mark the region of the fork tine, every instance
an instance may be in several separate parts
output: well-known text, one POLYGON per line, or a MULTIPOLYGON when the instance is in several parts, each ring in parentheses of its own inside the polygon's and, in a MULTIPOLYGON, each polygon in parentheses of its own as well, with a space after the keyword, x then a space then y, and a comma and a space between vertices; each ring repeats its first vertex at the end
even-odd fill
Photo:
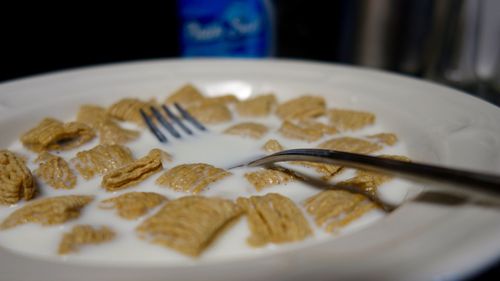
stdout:
POLYGON ((144 111, 143 109, 140 109, 140 113, 143 119, 152 133, 154 134, 159 141, 163 143, 167 143, 168 141, 168 140, 164 134, 156 127, 150 118, 144 111))
POLYGON ((162 109, 164 110, 168 117, 181 127, 187 134, 192 135, 193 133, 188 127, 187 128, 183 122, 174 114, 172 112, 166 105, 161 105, 162 109))
POLYGON ((183 118, 189 121, 196 127, 200 130, 205 131, 207 130, 203 125, 190 114, 183 108, 177 103, 174 103, 174 105, 181 114, 183 118))
POLYGON ((173 127, 171 123, 167 121, 155 107, 151 106, 150 108, 153 113, 153 114, 163 127, 169 131, 173 136, 177 138, 181 138, 181 136, 177 130, 173 127))

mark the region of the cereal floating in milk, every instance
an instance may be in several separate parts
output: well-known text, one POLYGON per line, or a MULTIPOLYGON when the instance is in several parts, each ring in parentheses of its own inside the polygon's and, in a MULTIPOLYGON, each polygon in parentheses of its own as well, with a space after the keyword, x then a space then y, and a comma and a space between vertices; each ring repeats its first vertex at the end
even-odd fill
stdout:
POLYGON ((223 103, 218 102, 214 103, 209 100, 203 100, 194 105, 187 107, 187 111, 194 117, 199 121, 206 124, 214 124, 226 122, 231 121, 232 117, 231 113, 227 106, 223 103))
POLYGON ((0 224, 0 229, 6 229, 30 222, 34 223, 38 223, 42 225, 50 225, 61 224, 69 220, 79 217, 82 208, 93 200, 94 196, 80 195, 67 195, 63 196, 49 197, 35 200, 23 206, 12 213, 0 224))
POLYGON ((252 184, 257 191, 261 191, 264 188, 287 183, 291 181, 295 180, 295 176, 291 173, 286 171, 282 171, 277 169, 261 169, 261 170, 249 173, 245 173, 244 177, 252 184))
POLYGON ((316 141, 323 137, 326 134, 334 134, 338 131, 335 128, 313 120, 302 120, 295 124, 287 120, 285 120, 279 130, 279 131, 283 136, 288 138, 302 140, 310 142, 316 141))
POLYGON ((240 215, 242 211, 240 207, 229 200, 218 198, 210 198, 199 196, 186 196, 166 203, 157 213, 147 219, 136 228, 136 230, 141 238, 151 242, 157 244, 167 247, 189 256, 199 256, 225 225, 240 215))
POLYGON ((148 212, 148 210, 157 206, 167 200, 167 198, 160 194, 152 192, 129 192, 106 200, 100 201, 99 208, 104 209, 116 209, 117 213, 120 217, 128 220, 132 220, 142 216, 148 212))
POLYGON ((382 149, 382 146, 362 139, 351 137, 342 137, 338 138, 331 139, 322 143, 318 145, 318 148, 347 152, 363 154, 367 154, 372 153, 381 149, 382 149))
POLYGON ((357 130, 362 128, 366 126, 374 124, 375 120, 375 114, 368 112, 351 110, 343 109, 332 109, 328 111, 328 116, 332 125, 339 129, 343 131, 348 130, 357 130))
POLYGON ((75 187, 77 180, 76 176, 70 168, 67 162, 61 157, 53 155, 47 152, 42 152, 35 161, 35 162, 39 163, 39 167, 35 172, 36 176, 41 179, 49 185, 57 189, 72 189, 75 187))
POLYGON ((211 165, 202 163, 195 163, 193 164, 184 164, 176 166, 165 172, 156 180, 156 183, 163 186, 167 186, 172 189, 185 192, 196 194, 202 191, 210 184, 231 175, 231 173, 223 169, 215 167, 211 165))
POLYGON ((283 147, 278 141, 274 139, 269 139, 261 148, 267 152, 273 153, 278 152, 284 149, 283 147))
POLYGON ((264 95, 261 95, 244 100, 236 104, 236 110, 240 116, 249 117, 264 117, 269 115, 272 111, 274 107, 277 103, 277 100, 274 94, 268 94, 264 95))
POLYGON ((300 210, 293 201, 286 197, 275 193, 269 193, 264 196, 252 196, 248 198, 241 197, 237 199, 237 204, 243 208, 248 219, 248 223, 251 233, 247 240, 248 244, 254 247, 259 247, 264 246, 269 243, 282 243, 302 240, 311 235, 312 231, 307 221, 300 210))
POLYGON ((335 232, 340 228, 359 218, 371 210, 379 208, 379 206, 370 200, 364 195, 358 194, 343 190, 326 190, 328 191, 323 191, 309 198, 305 202, 305 206, 308 213, 313 216, 317 225, 321 227, 324 227, 327 232, 335 232))
POLYGON ((74 166, 85 179, 90 179, 97 175, 102 175, 110 171, 123 166, 133 161, 133 158, 130 150, 124 146, 115 144, 111 145, 98 145, 90 150, 78 152, 75 158, 71 160, 74 166))
POLYGON ((163 169, 162 163, 162 159, 164 156, 164 152, 158 149, 152 149, 146 156, 124 165, 105 174, 101 182, 101 186, 108 191, 114 191, 138 184, 147 178, 163 169))
POLYGON ((106 226, 103 226, 99 228, 88 225, 77 225, 72 228, 70 232, 64 233, 64 234, 59 244, 58 252, 60 255, 64 255, 76 252, 78 252, 80 247, 86 245, 94 245, 99 244, 110 241, 115 238, 116 234, 112 229, 106 226))
POLYGON ((323 97, 306 95, 285 102, 279 105, 275 113, 283 120, 296 119, 308 119, 317 117, 325 115, 326 109, 326 103, 323 97))
POLYGON ((200 91, 194 86, 191 84, 186 84, 171 94, 165 101, 165 103, 170 105, 171 104, 177 103, 184 107, 188 106, 192 104, 200 101, 204 99, 204 97, 200 91))
POLYGON ((29 200, 35 195, 36 187, 32 174, 25 164, 25 161, 14 153, 7 150, 0 150, 0 205, 5 204, 14 204, 22 199, 29 200))
POLYGON ((144 110, 147 114, 151 114, 150 107, 156 105, 156 101, 153 99, 147 102, 134 98, 124 98, 113 104, 109 107, 107 111, 109 115, 121 121, 127 121, 132 122, 140 126, 144 126, 144 121, 140 113, 140 110, 144 110))
POLYGON ((268 131, 269 129, 264 125, 259 123, 251 122, 244 122, 232 126, 225 130, 224 132, 225 134, 234 135, 238 135, 244 137, 249 137, 255 139, 259 139, 263 137, 268 131))
POLYGON ((82 123, 74 122, 64 123, 52 118, 45 118, 43 121, 23 135, 21 137, 21 141, 24 146, 29 149, 36 152, 40 152, 48 150, 67 150, 75 148, 91 140, 95 137, 94 131, 88 126, 82 123))

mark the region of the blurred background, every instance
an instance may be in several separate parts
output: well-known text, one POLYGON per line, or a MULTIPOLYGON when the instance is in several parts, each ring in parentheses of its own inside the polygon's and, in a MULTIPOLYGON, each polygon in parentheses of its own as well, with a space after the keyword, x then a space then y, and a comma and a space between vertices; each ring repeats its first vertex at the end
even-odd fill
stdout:
POLYGON ((500 0, 339 0, 335 1, 299 0, 171 0, 160 4, 108 3, 73 2, 63 5, 44 2, 3 4, 0 18, 2 31, 0 81, 56 70, 113 62, 146 59, 182 57, 269 57, 301 59, 359 65, 391 71, 444 83, 500 105, 500 0))

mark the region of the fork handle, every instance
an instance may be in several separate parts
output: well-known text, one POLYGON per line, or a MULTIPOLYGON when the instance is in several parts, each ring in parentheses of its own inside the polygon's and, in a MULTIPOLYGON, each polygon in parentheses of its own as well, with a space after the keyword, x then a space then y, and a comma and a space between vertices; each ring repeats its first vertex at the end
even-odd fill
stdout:
POLYGON ((456 169, 433 165, 412 162, 408 162, 392 159, 338 151, 319 149, 293 149, 289 150, 285 150, 258 159, 247 164, 249 166, 257 166, 269 164, 277 162, 296 161, 304 161, 325 163, 378 172, 382 172, 387 174, 413 179, 424 179, 444 183, 453 183, 455 187, 460 187, 464 189, 490 193, 491 194, 500 195, 500 176, 496 175, 466 170, 456 169))

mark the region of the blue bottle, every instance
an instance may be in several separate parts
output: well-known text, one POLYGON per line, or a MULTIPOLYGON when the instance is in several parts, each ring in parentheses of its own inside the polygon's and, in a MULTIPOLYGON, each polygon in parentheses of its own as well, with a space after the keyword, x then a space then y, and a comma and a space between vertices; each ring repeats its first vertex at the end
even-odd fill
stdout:
POLYGON ((181 54, 186 57, 199 56, 256 57, 264 57, 272 55, 273 49, 272 8, 269 1, 263 0, 178 0, 178 5, 180 21, 180 36, 181 54))

